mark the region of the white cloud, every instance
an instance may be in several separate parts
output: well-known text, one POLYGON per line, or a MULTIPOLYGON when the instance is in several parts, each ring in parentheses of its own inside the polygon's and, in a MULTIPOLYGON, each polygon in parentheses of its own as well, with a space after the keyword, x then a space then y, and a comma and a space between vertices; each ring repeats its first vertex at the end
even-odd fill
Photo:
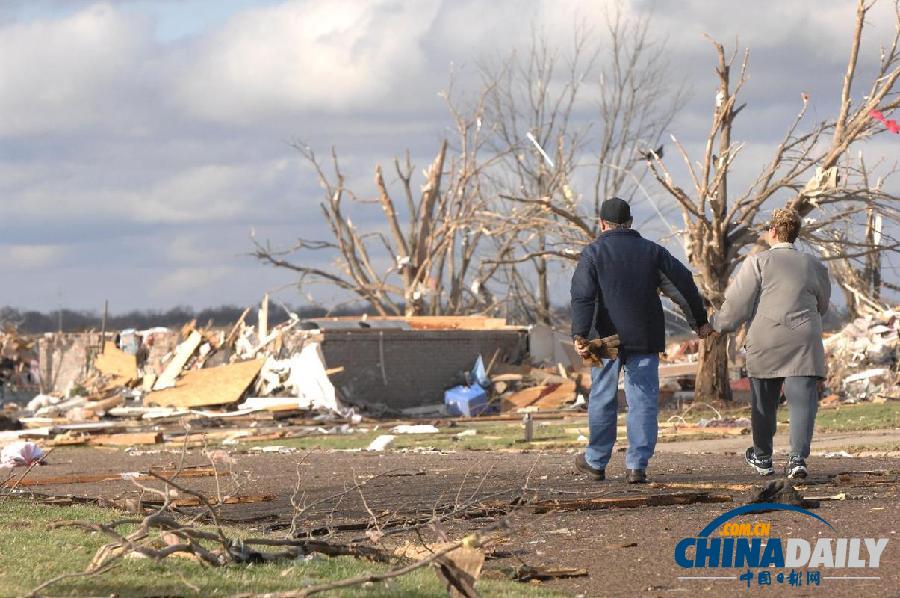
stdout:
MULTIPOLYGON (((123 224, 146 224, 165 225, 198 223, 213 226, 217 223, 239 221, 253 216, 253 208, 261 198, 277 196, 287 192, 285 188, 298 174, 285 159, 277 158, 273 160, 244 163, 217 163, 177 166, 155 173, 152 181, 144 186, 140 182, 140 172, 135 172, 133 180, 122 182, 104 178, 106 165, 76 162, 60 166, 53 176, 24 176, 13 169, 0 169, 0 189, 14 189, 17 181, 24 179, 28 182, 2 201, 11 218, 38 219, 45 217, 52 219, 78 219, 83 222, 102 220, 123 224)), ((258 219, 269 220, 269 213, 256 213, 258 219)), ((127 169, 139 171, 141 166, 129 164, 127 169)))
POLYGON ((63 253, 63 247, 57 245, 37 244, 13 244, 15 245, 0 246, 0 256, 6 255, 1 259, 10 266, 20 269, 45 268, 52 266, 59 260, 63 253))
POLYGON ((204 267, 184 267, 169 271, 156 280, 152 288, 152 293, 157 296, 164 297, 168 299, 182 297, 190 304, 192 296, 202 292, 208 293, 209 288, 233 275, 234 269, 227 266, 204 267))
POLYGON ((197 50, 197 58, 180 76, 177 93, 180 102, 195 115, 217 121, 246 123, 276 113, 292 113, 300 111, 343 111, 349 108, 371 109, 390 97, 401 100, 414 90, 412 84, 428 64, 419 43, 430 24, 438 2, 413 2, 350 0, 337 0, 332 2, 295 1, 239 13, 222 29, 201 42, 197 50))
POLYGON ((121 87, 127 78, 139 76, 138 54, 146 36, 138 20, 128 18, 107 4, 98 4, 61 19, 6 24, 0 27, 0 121, 0 136, 64 132, 98 122, 109 115, 121 93, 121 87))
MULTIPOLYGON (((230 19, 209 19, 210 6, 221 12, 219 0, 195 0, 197 29, 177 40, 159 34, 166 3, 109 1, 51 0, 22 20, 0 0, 0 242, 0 279, 14 277, 18 284, 0 288, 0 303, 55 306, 59 288, 66 289, 65 303, 95 305, 107 295, 123 308, 249 300, 294 278, 291 273, 264 268, 243 255, 250 250, 249 229, 283 247, 299 237, 328 237, 317 206, 323 196, 311 169, 283 142, 298 138, 313 145, 330 174, 329 146, 336 145, 347 184, 365 200, 373 197, 373 164, 379 159, 392 180, 390 157, 410 148, 418 171, 430 162, 440 139, 452 123, 436 93, 446 86, 451 63, 464 67, 526 49, 533 25, 564 53, 571 48, 572 26, 582 20, 602 38, 604 2, 529 0, 260 0, 247 10, 231 9, 230 19)), ((671 128, 695 159, 701 155, 715 93, 714 54, 703 32, 752 47, 750 78, 742 95, 748 106, 738 119, 734 140, 746 142, 730 186, 736 195, 753 180, 799 107, 799 91, 811 93, 811 121, 833 116, 853 21, 853 3, 731 3, 726 10, 711 0, 687 0, 681 3, 634 0, 623 4, 631 16, 653 10, 653 36, 668 39, 672 77, 689 85, 696 95, 671 128)), ((859 67, 871 71, 874 43, 891 40, 891 2, 882 0, 870 16, 859 67)), ((897 138, 885 134, 861 146, 870 165, 895 153, 897 138)), ((365 231, 378 224, 378 206, 364 206, 352 219, 365 231)), ((673 147, 665 148, 675 179, 689 187, 690 180, 673 147)), ((661 188, 645 179, 648 191, 671 209, 661 188)), ((459 78, 459 92, 474 94, 473 77, 459 78)), ((320 288, 321 300, 331 297, 332 289, 320 288)), ((597 81, 586 81, 585 91, 593 92, 597 81)), ((327 261, 321 252, 307 259, 327 261)))

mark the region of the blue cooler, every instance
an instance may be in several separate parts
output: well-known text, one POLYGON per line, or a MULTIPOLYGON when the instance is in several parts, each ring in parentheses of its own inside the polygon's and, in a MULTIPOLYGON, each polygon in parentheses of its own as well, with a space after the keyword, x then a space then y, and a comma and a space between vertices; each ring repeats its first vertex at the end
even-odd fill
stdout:
POLYGON ((482 414, 488 409, 488 397, 485 389, 478 385, 472 386, 456 386, 445 391, 444 399, 448 414, 452 416, 464 416, 468 417, 482 414))

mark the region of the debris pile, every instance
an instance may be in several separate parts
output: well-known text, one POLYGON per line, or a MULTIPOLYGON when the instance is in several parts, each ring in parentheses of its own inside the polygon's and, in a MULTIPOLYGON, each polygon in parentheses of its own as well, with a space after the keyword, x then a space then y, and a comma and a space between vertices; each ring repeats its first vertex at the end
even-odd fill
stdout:
POLYGON ((573 367, 556 364, 540 367, 519 363, 524 353, 508 340, 522 338, 522 327, 509 327, 500 318, 458 317, 367 318, 304 322, 292 312, 285 322, 268 325, 268 298, 264 298, 254 324, 247 323, 248 308, 234 324, 220 329, 189 322, 179 332, 160 328, 70 335, 43 335, 34 340, 49 357, 48 370, 54 382, 31 394, 31 400, 7 401, 3 408, 13 425, 11 431, 0 432, 0 441, 36 440, 46 447, 78 444, 131 447, 160 443, 200 446, 208 442, 229 444, 319 434, 344 434, 361 428, 359 410, 374 415, 463 417, 584 408, 590 377, 573 367), (440 376, 445 385, 426 395, 435 397, 430 405, 390 410, 346 400, 347 396, 365 396, 371 388, 357 383, 373 378, 388 388, 388 378, 410 387, 410 380, 423 379, 421 374, 403 372, 404 379, 385 367, 386 342, 408 343, 414 351, 420 341, 435 343, 444 338, 469 345, 455 353, 455 360, 475 346, 489 347, 493 354, 488 363, 479 355, 472 371, 440 376), (329 349, 342 366, 327 368, 323 347, 326 340, 342 350, 329 349), (507 335, 502 342, 492 346, 498 330, 507 335), (341 384, 335 383, 346 369, 352 375, 341 384), (372 354, 378 358, 373 369, 372 354))
POLYGON ((0 400, 16 396, 20 394, 33 394, 34 389, 40 391, 40 370, 34 340, 19 335, 13 327, 6 327, 0 331, 0 400))
POLYGON ((480 355, 471 371, 466 376, 466 384, 446 390, 444 406, 447 415, 455 416, 524 413, 578 409, 586 406, 585 398, 590 389, 590 377, 585 371, 567 368, 562 365, 541 367, 525 364, 496 363, 493 358, 486 368, 480 355))
POLYGON ((881 402, 900 399, 900 375, 897 370, 900 353, 900 306, 894 309, 858 318, 844 327, 841 331, 826 338, 824 342, 828 363, 828 387, 847 402, 866 401, 881 402))
MULTIPOLYGON (((283 336, 300 322, 296 315, 271 329, 266 325, 265 299, 257 327, 245 324, 246 312, 228 331, 199 327, 193 321, 180 330, 180 342, 170 343, 168 330, 124 331, 107 340, 103 334, 95 345, 83 342, 86 361, 65 392, 47 392, 38 394, 23 406, 8 401, 3 409, 25 429, 0 433, 3 440, 38 439, 46 446, 79 444, 129 446, 165 442, 202 443, 209 439, 271 439, 304 432, 291 429, 293 425, 318 423, 329 420, 344 424, 357 416, 341 404, 325 368, 316 331, 310 331, 288 349, 283 336)), ((4 354, 24 355, 29 347, 7 333, 3 339, 4 354)))

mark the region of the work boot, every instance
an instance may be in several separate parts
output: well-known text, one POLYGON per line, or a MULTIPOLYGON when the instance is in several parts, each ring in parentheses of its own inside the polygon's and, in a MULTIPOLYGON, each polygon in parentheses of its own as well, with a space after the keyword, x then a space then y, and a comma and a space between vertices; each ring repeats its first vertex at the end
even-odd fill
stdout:
POLYGON ((759 475, 770 475, 775 472, 771 457, 765 458, 761 458, 756 455, 753 447, 749 447, 746 451, 745 455, 745 459, 748 464, 755 469, 759 475))
POLYGON ((595 480, 598 481, 603 481, 605 478, 605 470, 596 468, 587 463, 585 456, 582 452, 581 454, 576 455, 575 462, 576 469, 587 474, 595 480))
POLYGON ((626 469, 626 482, 630 484, 638 484, 647 483, 648 479, 647 478, 645 469, 626 469))
POLYGON ((790 479, 806 478, 808 474, 805 460, 796 456, 791 456, 789 461, 786 465, 785 470, 787 477, 790 479))

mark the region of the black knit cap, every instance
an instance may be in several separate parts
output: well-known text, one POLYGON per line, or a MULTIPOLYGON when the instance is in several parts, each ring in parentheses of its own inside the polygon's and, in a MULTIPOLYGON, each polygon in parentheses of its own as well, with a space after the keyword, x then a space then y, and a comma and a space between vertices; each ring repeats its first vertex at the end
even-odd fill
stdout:
POLYGON ((631 212, 629 204, 623 199, 617 197, 613 197, 602 202, 600 210, 600 218, 605 221, 617 224, 624 224, 632 220, 631 212))

